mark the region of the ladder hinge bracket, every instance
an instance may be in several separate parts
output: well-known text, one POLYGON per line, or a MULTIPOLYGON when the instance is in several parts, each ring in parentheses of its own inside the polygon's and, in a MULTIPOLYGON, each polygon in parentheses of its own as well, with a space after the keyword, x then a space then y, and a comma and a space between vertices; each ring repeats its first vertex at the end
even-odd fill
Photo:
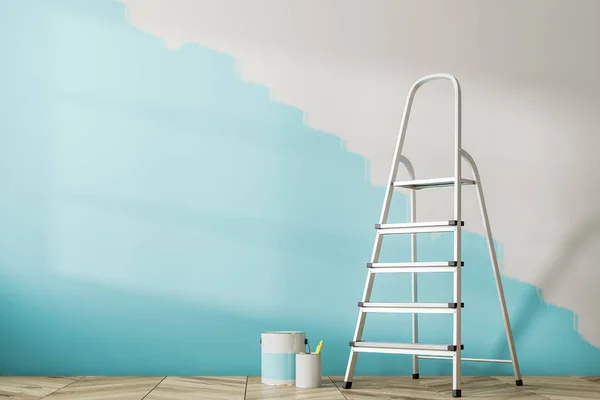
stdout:
MULTIPOLYGON (((457 307, 457 303, 448 303, 448 307, 452 309, 456 309, 457 307)), ((464 308, 464 302, 461 302, 461 308, 464 308)))
MULTIPOLYGON (((455 351, 457 350, 457 346, 455 345, 448 345, 448 348, 446 348, 450 351, 455 351)), ((461 344, 461 350, 465 349, 464 348, 464 344, 461 344)))

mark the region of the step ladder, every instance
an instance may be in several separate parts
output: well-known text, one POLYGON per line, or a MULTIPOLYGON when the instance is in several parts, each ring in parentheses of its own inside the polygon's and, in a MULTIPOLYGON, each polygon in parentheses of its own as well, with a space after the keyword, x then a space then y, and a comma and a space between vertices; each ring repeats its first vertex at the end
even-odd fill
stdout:
POLYGON ((461 146, 461 93, 460 84, 454 76, 447 74, 432 74, 417 80, 412 86, 407 97, 379 223, 375 225, 376 235, 371 261, 367 265, 367 276, 362 300, 358 304, 359 310, 357 323, 353 339, 350 343, 350 353, 343 388, 351 389, 358 353, 384 353, 412 355, 413 379, 419 379, 419 359, 451 360, 453 364, 452 397, 461 397, 461 361, 512 363, 517 387, 523 384, 520 373, 495 250, 478 169, 473 159, 461 146), (461 358, 461 352, 464 348, 461 337, 461 312, 464 305, 461 298, 461 270, 465 263, 461 259, 461 234, 464 223, 461 218, 462 188, 466 185, 476 186, 481 214, 486 231, 487 241, 511 358, 507 360, 461 358), (451 81, 454 87, 455 112, 454 177, 416 180, 413 164, 401 154, 412 104, 416 91, 427 82, 446 79, 451 81), (412 344, 362 341, 362 337, 367 313, 412 313, 412 344), (416 222, 416 190, 442 187, 454 187, 454 215, 452 221, 416 222), (412 303, 372 303, 370 299, 375 276, 383 273, 410 273, 412 282, 412 303), (416 233, 454 232, 454 259, 450 261, 432 262, 417 262, 416 233), (443 273, 453 273, 454 294, 452 303, 419 303, 417 297, 417 273, 443 273), (445 345, 418 344, 418 313, 453 314, 453 343, 445 345), (383 237, 392 234, 411 234, 411 262, 389 263, 379 263, 379 258, 383 237), (410 193, 409 202, 410 206, 409 223, 387 223, 393 193, 396 188, 408 189, 410 193), (463 158, 470 164, 473 174, 473 179, 462 178, 461 162, 463 158), (404 165, 410 177, 410 181, 396 181, 400 162, 404 165))

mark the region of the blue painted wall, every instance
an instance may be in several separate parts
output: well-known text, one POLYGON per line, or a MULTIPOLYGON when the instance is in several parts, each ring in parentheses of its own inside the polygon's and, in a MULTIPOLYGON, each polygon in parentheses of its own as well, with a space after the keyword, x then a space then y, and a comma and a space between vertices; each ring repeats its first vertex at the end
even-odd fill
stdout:
MULTIPOLYGON (((324 374, 343 375, 361 293, 384 190, 369 183, 363 158, 345 151, 338 137, 305 126, 302 111, 270 101, 268 89, 238 80, 233 58, 192 44, 170 51, 157 39, 128 26, 122 4, 107 0, 0 1, 0 197, 0 374, 85 375, 258 375, 260 371, 260 332, 268 330, 305 330, 313 343, 324 339, 324 374)), ((600 374, 600 350, 587 343, 575 332, 572 312, 542 303, 535 287, 505 278, 505 287, 523 373, 530 375, 569 375, 600 374)), ((500 358, 508 356, 495 288, 483 237, 465 232, 464 356, 500 358)), ((410 340, 409 316, 370 316, 364 339, 410 340)), ((360 355, 357 374, 410 374, 409 356, 360 355)), ((449 343, 452 337, 450 316, 422 316, 420 325, 422 342, 449 343)), ((374 300, 407 301, 410 297, 409 277, 383 277, 376 281, 374 300)), ((450 301, 451 276, 421 277, 422 301, 450 301)), ((451 259, 451 236, 419 238, 422 261, 451 259)), ((407 260, 409 246, 405 238, 386 240, 383 260, 407 260)), ((465 364, 465 374, 511 374, 509 365, 465 364)), ((450 374, 448 362, 423 361, 422 374, 450 374)), ((393 220, 404 221, 404 197, 397 195, 393 220)))

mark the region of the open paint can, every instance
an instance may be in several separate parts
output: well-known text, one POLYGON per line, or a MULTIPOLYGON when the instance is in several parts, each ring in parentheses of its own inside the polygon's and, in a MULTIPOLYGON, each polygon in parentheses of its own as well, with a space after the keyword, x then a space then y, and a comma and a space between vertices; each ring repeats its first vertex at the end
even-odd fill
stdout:
POLYGON ((319 388, 322 384, 322 368, 321 355, 313 353, 298 353, 296 356, 296 387, 308 389, 309 388, 319 388))

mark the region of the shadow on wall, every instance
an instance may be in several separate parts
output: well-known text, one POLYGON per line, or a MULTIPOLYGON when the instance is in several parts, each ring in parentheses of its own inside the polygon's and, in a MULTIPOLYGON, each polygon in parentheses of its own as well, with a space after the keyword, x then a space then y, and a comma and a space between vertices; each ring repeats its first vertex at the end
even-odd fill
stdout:
MULTIPOLYGON (((0 66, 0 104, 6 112, 0 123, 0 186, 10 189, 0 196, 0 313, 5 316, 0 336, 0 373, 23 375, 254 375, 260 374, 260 332, 268 330, 306 330, 312 343, 324 339, 324 374, 338 375, 344 372, 357 314, 356 304, 361 294, 383 192, 368 182, 363 158, 345 151, 337 137, 306 127, 301 111, 270 101, 268 90, 236 79, 234 59, 193 45, 170 52, 161 42, 126 25, 122 5, 101 0, 85 2, 63 0, 50 3, 34 1, 1 4, 2 36, 17 38, 0 44, 7 61, 0 66)), ((572 312, 542 303, 532 286, 509 279, 504 283, 511 315, 525 309, 528 325, 515 336, 524 375, 597 375, 600 352, 574 332, 572 312), (556 341, 570 358, 557 363, 556 341)), ((464 232, 465 357, 508 357, 508 350, 493 347, 503 328, 484 238, 464 232)), ((409 340, 410 329, 408 316, 370 316, 364 339, 409 340)), ((361 354, 356 374, 410 374, 410 357, 361 354)), ((411 296, 408 277, 386 277, 375 282, 374 300, 405 301, 411 296)), ((422 316, 420 325, 422 342, 450 343, 452 322, 444 316, 422 316)), ((449 301, 452 291, 450 276, 423 276, 420 280, 422 301, 449 301)), ((420 236, 419 249, 423 261, 451 259, 451 236, 420 236)), ((409 250, 406 238, 386 238, 382 260, 405 260, 409 250)), ((464 374, 511 374, 508 366, 466 364, 464 374)), ((451 366, 446 362, 423 361, 423 375, 449 374, 451 366)), ((397 195, 392 220, 405 220, 405 198, 397 195)))
MULTIPOLYGON (((544 276, 540 282, 540 286, 547 292, 551 292, 559 287, 563 278, 573 273, 573 261, 584 249, 597 240, 600 233, 600 214, 596 214, 588 219, 573 232, 571 234, 569 238, 558 251, 553 261, 546 271, 544 276)), ((542 301, 537 300, 544 298, 541 290, 530 291, 530 292, 521 302, 522 306, 518 308, 512 317, 512 323, 513 335, 517 338, 527 336, 534 326, 535 319, 531 317, 536 315, 547 305, 542 301)), ((495 352, 501 352, 506 346, 506 342, 504 336, 497 341, 495 348, 495 352)), ((571 360, 572 358, 569 354, 568 349, 565 349, 565 360, 571 360)))

